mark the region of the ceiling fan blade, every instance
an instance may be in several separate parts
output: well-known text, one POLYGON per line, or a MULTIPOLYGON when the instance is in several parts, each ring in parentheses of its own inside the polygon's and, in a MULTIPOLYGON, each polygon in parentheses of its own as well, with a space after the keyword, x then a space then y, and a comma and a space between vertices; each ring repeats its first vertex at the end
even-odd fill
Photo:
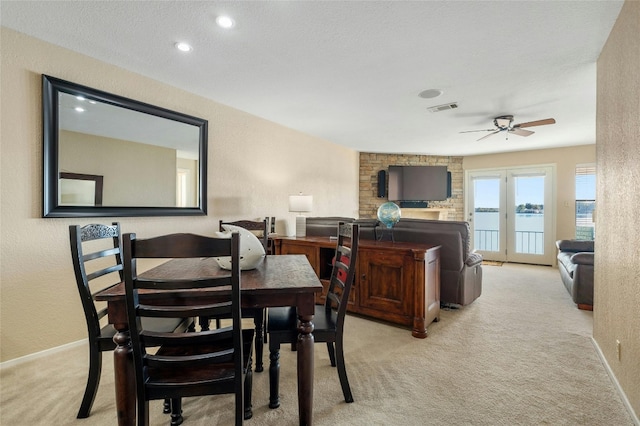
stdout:
POLYGON ((461 133, 478 132, 493 131, 497 130, 495 128, 493 129, 488 129, 478 130, 464 131, 458 132, 461 133))
POLYGON ((520 136, 524 136, 525 137, 535 133, 535 132, 519 128, 513 128, 509 130, 509 133, 512 133, 520 136))
POLYGON ((480 141, 489 137, 496 134, 502 132, 499 130, 497 130, 477 140, 478 141, 480 141))
POLYGON ((555 119, 551 118, 547 118, 549 119, 546 119, 522 123, 514 125, 513 128, 531 127, 536 126, 554 124, 556 123, 555 119))

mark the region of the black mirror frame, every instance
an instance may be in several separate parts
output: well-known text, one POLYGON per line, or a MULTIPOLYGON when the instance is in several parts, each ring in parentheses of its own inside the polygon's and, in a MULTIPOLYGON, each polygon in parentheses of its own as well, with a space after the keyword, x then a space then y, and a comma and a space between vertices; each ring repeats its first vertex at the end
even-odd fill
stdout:
POLYGON ((80 85, 43 74, 42 79, 43 146, 43 218, 70 217, 124 217, 147 216, 183 216, 206 215, 207 189, 207 162, 208 120, 191 116, 80 85), (94 206, 58 206, 59 150, 59 125, 58 96, 59 92, 77 95, 82 95, 112 105, 152 115, 193 125, 199 127, 199 170, 198 207, 116 207, 94 206))

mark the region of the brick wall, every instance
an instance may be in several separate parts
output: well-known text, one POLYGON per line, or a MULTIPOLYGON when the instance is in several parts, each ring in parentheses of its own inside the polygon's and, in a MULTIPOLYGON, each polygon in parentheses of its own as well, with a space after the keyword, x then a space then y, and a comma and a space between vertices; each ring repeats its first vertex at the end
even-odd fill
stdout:
POLYGON ((359 218, 375 218, 379 206, 389 200, 377 197, 377 175, 380 170, 388 171, 389 165, 433 165, 446 166, 452 177, 452 196, 444 201, 430 201, 428 207, 450 208, 455 210, 455 214, 450 215, 450 219, 462 221, 464 212, 462 157, 396 154, 360 153, 359 178, 359 218))

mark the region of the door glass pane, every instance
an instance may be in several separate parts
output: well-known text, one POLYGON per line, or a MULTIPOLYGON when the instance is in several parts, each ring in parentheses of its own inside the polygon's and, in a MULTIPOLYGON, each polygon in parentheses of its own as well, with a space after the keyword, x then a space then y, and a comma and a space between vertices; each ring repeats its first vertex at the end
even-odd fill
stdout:
POLYGON ((473 182, 474 190, 474 249, 484 251, 492 251, 496 252, 500 251, 499 211, 500 195, 500 178, 489 177, 491 178, 474 178, 473 182))
POLYGON ((530 254, 544 254, 544 175, 532 176, 514 176, 515 194, 515 249, 516 253, 530 254))

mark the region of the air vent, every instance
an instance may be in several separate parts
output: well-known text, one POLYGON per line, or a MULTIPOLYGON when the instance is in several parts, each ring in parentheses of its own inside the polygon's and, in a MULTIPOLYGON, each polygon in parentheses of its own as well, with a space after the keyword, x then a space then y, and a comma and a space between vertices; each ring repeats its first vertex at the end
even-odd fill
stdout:
POLYGON ((441 105, 427 108, 429 109, 427 110, 433 113, 458 108, 458 106, 456 102, 455 102, 447 104, 441 105))

